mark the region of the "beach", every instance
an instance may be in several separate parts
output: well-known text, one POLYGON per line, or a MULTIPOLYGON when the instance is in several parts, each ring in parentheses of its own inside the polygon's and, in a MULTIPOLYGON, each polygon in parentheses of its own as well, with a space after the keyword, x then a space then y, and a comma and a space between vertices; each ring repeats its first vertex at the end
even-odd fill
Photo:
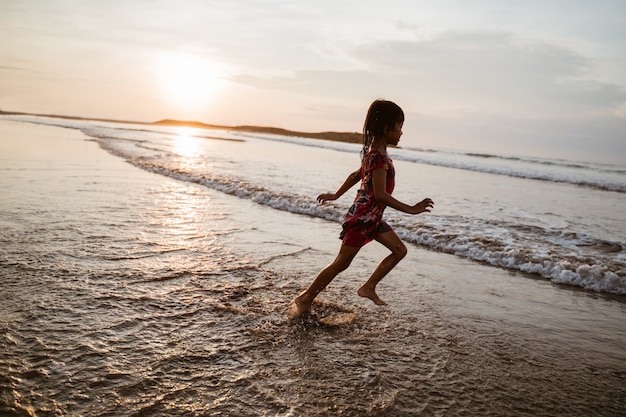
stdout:
POLYGON ((626 300, 624 293, 624 201, 620 168, 602 167, 581 178, 579 168, 555 162, 548 173, 526 169, 534 161, 483 158, 478 166, 474 157, 442 154, 396 151, 397 195, 404 200, 432 197, 436 205, 432 216, 405 217, 388 210, 385 215, 409 247, 409 254, 379 286, 379 294, 389 305, 382 308, 356 295, 356 290, 386 253, 374 243, 365 247, 349 269, 336 278, 314 306, 312 315, 292 322, 285 314, 289 303, 337 253, 341 217, 354 196, 354 189, 335 205, 318 207, 315 195, 336 188, 358 164, 358 145, 240 133, 80 121, 4 116, 0 120, 0 289, 0 414, 50 416, 160 415, 165 416, 622 416, 626 407, 626 300), (345 322, 332 322, 333 317, 349 317, 345 322))

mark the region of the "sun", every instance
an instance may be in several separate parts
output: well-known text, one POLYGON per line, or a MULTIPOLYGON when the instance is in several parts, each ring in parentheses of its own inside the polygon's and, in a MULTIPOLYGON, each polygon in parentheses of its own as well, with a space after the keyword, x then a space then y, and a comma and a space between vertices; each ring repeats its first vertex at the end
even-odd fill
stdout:
POLYGON ((162 56, 158 65, 158 83, 169 99, 174 105, 186 108, 193 108, 204 105, 212 101, 218 92, 221 82, 218 68, 212 61, 197 55, 181 52, 177 52, 162 56))

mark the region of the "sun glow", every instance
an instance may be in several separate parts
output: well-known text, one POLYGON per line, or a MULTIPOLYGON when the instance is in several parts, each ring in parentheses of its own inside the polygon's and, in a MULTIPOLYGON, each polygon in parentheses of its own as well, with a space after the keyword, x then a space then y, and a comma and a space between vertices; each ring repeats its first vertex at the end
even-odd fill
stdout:
POLYGON ((163 56, 158 65, 158 80, 159 84, 174 105, 191 109, 207 104, 213 100, 221 86, 222 81, 216 64, 202 57, 187 53, 179 52, 163 56))

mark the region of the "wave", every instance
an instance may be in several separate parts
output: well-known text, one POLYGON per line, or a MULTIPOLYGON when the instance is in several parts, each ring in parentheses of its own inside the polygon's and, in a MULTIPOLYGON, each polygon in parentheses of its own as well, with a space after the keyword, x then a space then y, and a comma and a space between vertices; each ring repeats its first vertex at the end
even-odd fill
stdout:
MULTIPOLYGON (((506 156, 494 154, 467 152, 458 152, 458 154, 465 155, 470 157, 490 159, 497 159, 509 161, 517 161, 528 162, 536 164, 571 168, 588 169, 593 169, 602 172, 624 174, 626 174, 626 168, 605 164, 589 163, 563 160, 545 159, 529 157, 506 156)), ((438 151, 434 150, 433 152, 451 152, 449 151, 438 151)))
POLYGON ((541 276, 556 283, 573 285, 592 291, 626 295, 626 248, 620 242, 609 242, 591 237, 568 236, 561 231, 541 228, 522 234, 511 236, 506 224, 491 224, 482 220, 468 219, 464 222, 455 221, 449 227, 441 225, 449 223, 448 219, 439 218, 431 224, 423 224, 414 228, 409 228, 393 225, 402 239, 434 249, 491 265, 541 276), (571 246, 584 246, 580 242, 584 240, 593 249, 586 252, 571 250, 571 246), (483 234, 475 230, 487 230, 491 232, 498 229, 508 230, 505 234, 483 234), (595 251, 597 256, 588 256, 595 251))
POLYGON ((442 158, 438 159, 394 153, 394 158, 412 162, 458 169, 497 175, 559 183, 563 183, 587 187, 603 191, 626 192, 626 171, 614 170, 609 171, 605 170, 592 169, 587 166, 575 164, 562 164, 546 161, 538 162, 528 159, 497 157, 498 159, 521 162, 520 166, 501 164, 503 165, 488 165, 470 160, 452 160, 448 158, 442 158), (558 170, 547 170, 539 168, 535 164, 561 168, 558 170), (611 178, 601 174, 610 172, 613 176, 618 175, 625 178, 611 178))
MULTIPOLYGON (((569 184, 607 191, 626 193, 626 168, 612 165, 537 158, 499 155, 493 154, 417 148, 413 147, 403 147, 390 150, 392 159, 415 163, 519 178, 569 184)), ((288 137, 268 134, 248 133, 239 133, 242 137, 282 142, 338 151, 354 153, 360 151, 360 145, 354 144, 296 137, 288 137)))
MULTIPOLYGON (((626 295, 626 247, 618 242, 610 242, 576 234, 569 234, 563 230, 534 227, 468 218, 435 216, 431 215, 428 220, 418 226, 411 226, 412 222, 404 221, 395 212, 389 216, 389 221, 403 240, 435 250, 486 263, 495 266, 538 275, 558 283, 573 285, 598 292, 626 295), (583 246, 595 249, 599 256, 592 258, 569 249, 583 246), (493 230, 504 230, 499 234, 494 234, 493 230), (527 242, 535 242, 530 249, 527 242)), ((167 158, 149 158, 143 157, 127 158, 128 162, 142 169, 182 181, 195 183, 231 195, 250 200, 259 204, 283 211, 338 222, 343 219, 345 208, 328 204, 321 206, 311 197, 277 191, 242 179, 217 175, 194 173, 174 164, 167 158)), ((104 140, 104 147, 113 150, 104 140)))

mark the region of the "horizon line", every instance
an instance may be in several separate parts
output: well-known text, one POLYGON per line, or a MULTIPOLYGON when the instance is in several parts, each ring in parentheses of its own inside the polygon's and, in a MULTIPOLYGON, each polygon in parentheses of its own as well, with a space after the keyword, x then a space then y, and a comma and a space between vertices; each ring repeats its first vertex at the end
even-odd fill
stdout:
POLYGON ((362 133, 354 132, 340 132, 334 131, 308 132, 296 131, 277 127, 250 125, 238 125, 234 126, 213 124, 205 123, 205 122, 171 119, 164 119, 152 122, 148 122, 103 118, 61 115, 24 112, 0 110, 0 115, 20 115, 45 117, 74 120, 85 120, 117 123, 147 125, 189 127, 209 129, 217 129, 274 134, 285 136, 292 136, 352 143, 362 143, 362 133))

